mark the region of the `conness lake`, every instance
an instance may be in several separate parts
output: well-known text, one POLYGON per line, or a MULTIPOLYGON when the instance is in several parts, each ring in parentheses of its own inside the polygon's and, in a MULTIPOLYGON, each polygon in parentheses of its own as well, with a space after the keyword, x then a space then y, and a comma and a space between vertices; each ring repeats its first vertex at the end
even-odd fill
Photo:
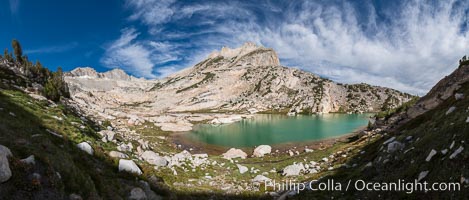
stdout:
POLYGON ((216 145, 231 147, 251 147, 263 144, 271 145, 292 142, 303 142, 321 140, 340 136, 351 133, 359 128, 367 125, 370 114, 334 114, 306 115, 290 116, 275 114, 259 114, 251 119, 246 119, 232 124, 218 125, 200 124, 195 126, 191 132, 185 135, 186 139, 216 145))

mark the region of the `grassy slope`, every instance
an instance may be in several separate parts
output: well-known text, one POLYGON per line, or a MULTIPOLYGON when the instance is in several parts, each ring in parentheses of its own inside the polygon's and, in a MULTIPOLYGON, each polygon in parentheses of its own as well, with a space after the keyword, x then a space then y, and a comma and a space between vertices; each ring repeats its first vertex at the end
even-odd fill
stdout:
MULTIPOLYGON (((10 148, 14 156, 10 161, 10 167, 13 173, 12 178, 0 186, 1 199, 28 199, 32 198, 47 199, 62 199, 72 193, 78 194, 85 198, 96 199, 94 198, 117 199, 126 198, 133 187, 139 187, 138 179, 133 175, 117 172, 116 161, 104 155, 105 149, 112 148, 111 144, 101 143, 95 131, 98 127, 89 122, 81 120, 78 116, 62 105, 53 106, 46 101, 38 101, 23 92, 12 88, 10 84, 0 83, 0 140, 0 144, 10 148), (85 141, 90 142, 95 151, 95 156, 90 156, 76 148, 76 144, 85 141), (25 158, 31 155, 35 156, 36 164, 32 166, 21 163, 19 159, 25 158), (51 135, 47 130, 50 130, 63 136, 63 138, 51 135), (38 180, 32 177, 33 172, 42 175, 38 180), (60 117, 64 120, 57 120, 52 116, 60 117), (79 126, 84 126, 83 130, 79 126)), ((0 73, 3 80, 19 80, 21 77, 15 77, 6 70, 2 69, 0 73)))
MULTIPOLYGON (((422 171, 430 171, 425 179, 428 183, 443 182, 460 182, 462 177, 469 178, 469 147, 467 144, 469 141, 469 123, 465 122, 469 114, 469 83, 465 83, 457 93, 464 93, 464 99, 458 101, 453 97, 448 99, 436 108, 410 121, 395 131, 363 148, 366 153, 362 155, 358 155, 350 161, 350 164, 357 163, 358 167, 354 169, 345 170, 341 170, 326 178, 342 182, 360 179, 375 182, 397 182, 399 178, 408 181, 414 181, 422 171), (382 143, 393 136, 396 136, 396 140, 405 144, 405 148, 401 151, 390 154, 380 151, 380 147, 384 149, 387 147, 382 143), (460 146, 465 148, 455 159, 449 159, 449 157, 460 146), (438 152, 429 162, 424 161, 432 149, 438 152), (457 108, 454 112, 446 115, 447 110, 454 105, 457 108), (444 149, 449 149, 448 153, 444 156, 440 151, 444 149), (365 168, 364 166, 374 160, 372 167, 365 168), (409 136, 413 138, 410 143, 405 138, 409 136), (455 141, 454 147, 449 150, 450 144, 455 141), (383 159, 389 159, 389 163, 383 164, 383 159), (413 147, 413 149, 404 154, 404 151, 413 147), (381 157, 381 162, 376 161, 381 157)), ((411 194, 406 194, 402 192, 359 192, 355 191, 330 193, 326 192, 306 192, 296 197, 301 199, 306 198, 312 199, 335 196, 337 198, 357 198, 372 199, 376 198, 395 199, 403 198, 407 199, 424 198, 444 198, 463 199, 468 198, 467 192, 469 192, 468 185, 461 185, 461 192, 418 192, 411 194)))

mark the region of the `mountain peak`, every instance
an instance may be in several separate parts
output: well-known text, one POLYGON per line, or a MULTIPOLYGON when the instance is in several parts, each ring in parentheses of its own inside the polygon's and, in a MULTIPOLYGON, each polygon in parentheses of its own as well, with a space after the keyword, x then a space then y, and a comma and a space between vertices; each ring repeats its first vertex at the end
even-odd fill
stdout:
POLYGON ((229 58, 231 58, 242 55, 260 48, 264 48, 264 47, 256 45, 255 43, 250 42, 246 42, 241 46, 237 48, 232 48, 225 46, 223 46, 221 50, 212 52, 209 56, 209 58, 213 58, 219 56, 221 56, 228 59, 229 58))
POLYGON ((94 69, 90 67, 78 67, 66 74, 68 76, 74 77, 91 78, 102 78, 118 80, 131 80, 132 78, 131 76, 127 74, 124 70, 117 68, 111 70, 106 72, 100 73, 99 73, 94 69))
POLYGON ((90 67, 77 67, 68 73, 67 75, 72 76, 81 77, 98 78, 99 76, 95 69, 94 69, 90 67))
POLYGON ((280 64, 277 54, 273 49, 264 47, 256 44, 252 42, 246 42, 241 46, 233 49, 229 47, 225 46, 219 51, 215 51, 211 53, 208 57, 208 59, 213 59, 219 57, 226 59, 232 59, 236 61, 245 60, 254 66, 270 65, 271 66, 279 66, 280 64))

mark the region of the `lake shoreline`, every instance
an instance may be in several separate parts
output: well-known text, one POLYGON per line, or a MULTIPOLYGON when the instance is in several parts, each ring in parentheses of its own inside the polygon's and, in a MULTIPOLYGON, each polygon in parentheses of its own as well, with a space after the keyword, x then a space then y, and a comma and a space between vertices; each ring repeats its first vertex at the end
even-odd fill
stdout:
MULTIPOLYGON (((301 153, 305 151, 305 149, 318 150, 323 150, 329 148, 338 142, 347 142, 348 139, 357 135, 367 129, 367 126, 362 126, 351 132, 346 134, 334 137, 316 140, 307 141, 303 142, 291 142, 275 144, 271 144, 273 154, 279 154, 286 153, 290 150, 294 152, 297 151, 301 153)), ((251 155, 253 151, 257 146, 247 147, 229 147, 220 145, 210 144, 198 141, 191 140, 183 136, 186 134, 191 134, 187 132, 180 132, 176 133, 170 134, 169 139, 178 149, 192 149, 191 153, 206 153, 210 155, 220 155, 224 153, 231 148, 236 148, 241 149, 249 155, 251 155)))

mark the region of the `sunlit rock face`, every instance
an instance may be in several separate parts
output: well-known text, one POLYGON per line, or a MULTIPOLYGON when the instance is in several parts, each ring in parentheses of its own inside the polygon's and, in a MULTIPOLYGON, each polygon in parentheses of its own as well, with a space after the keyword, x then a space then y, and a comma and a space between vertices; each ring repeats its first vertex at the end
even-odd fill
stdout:
POLYGON ((138 123, 138 118, 156 116, 172 112, 216 111, 237 112, 246 112, 250 109, 255 109, 259 111, 273 111, 302 113, 355 112, 372 112, 395 107, 409 100, 412 96, 392 89, 361 84, 348 85, 336 83, 308 72, 297 69, 282 66, 276 53, 273 49, 267 48, 246 42, 243 46, 233 49, 224 46, 220 51, 211 53, 207 58, 194 66, 185 69, 160 80, 148 80, 135 78, 118 69, 103 73, 99 73, 90 68, 78 68, 66 74, 65 79, 69 85, 75 105, 89 113, 106 119, 125 118, 132 119, 138 123))

